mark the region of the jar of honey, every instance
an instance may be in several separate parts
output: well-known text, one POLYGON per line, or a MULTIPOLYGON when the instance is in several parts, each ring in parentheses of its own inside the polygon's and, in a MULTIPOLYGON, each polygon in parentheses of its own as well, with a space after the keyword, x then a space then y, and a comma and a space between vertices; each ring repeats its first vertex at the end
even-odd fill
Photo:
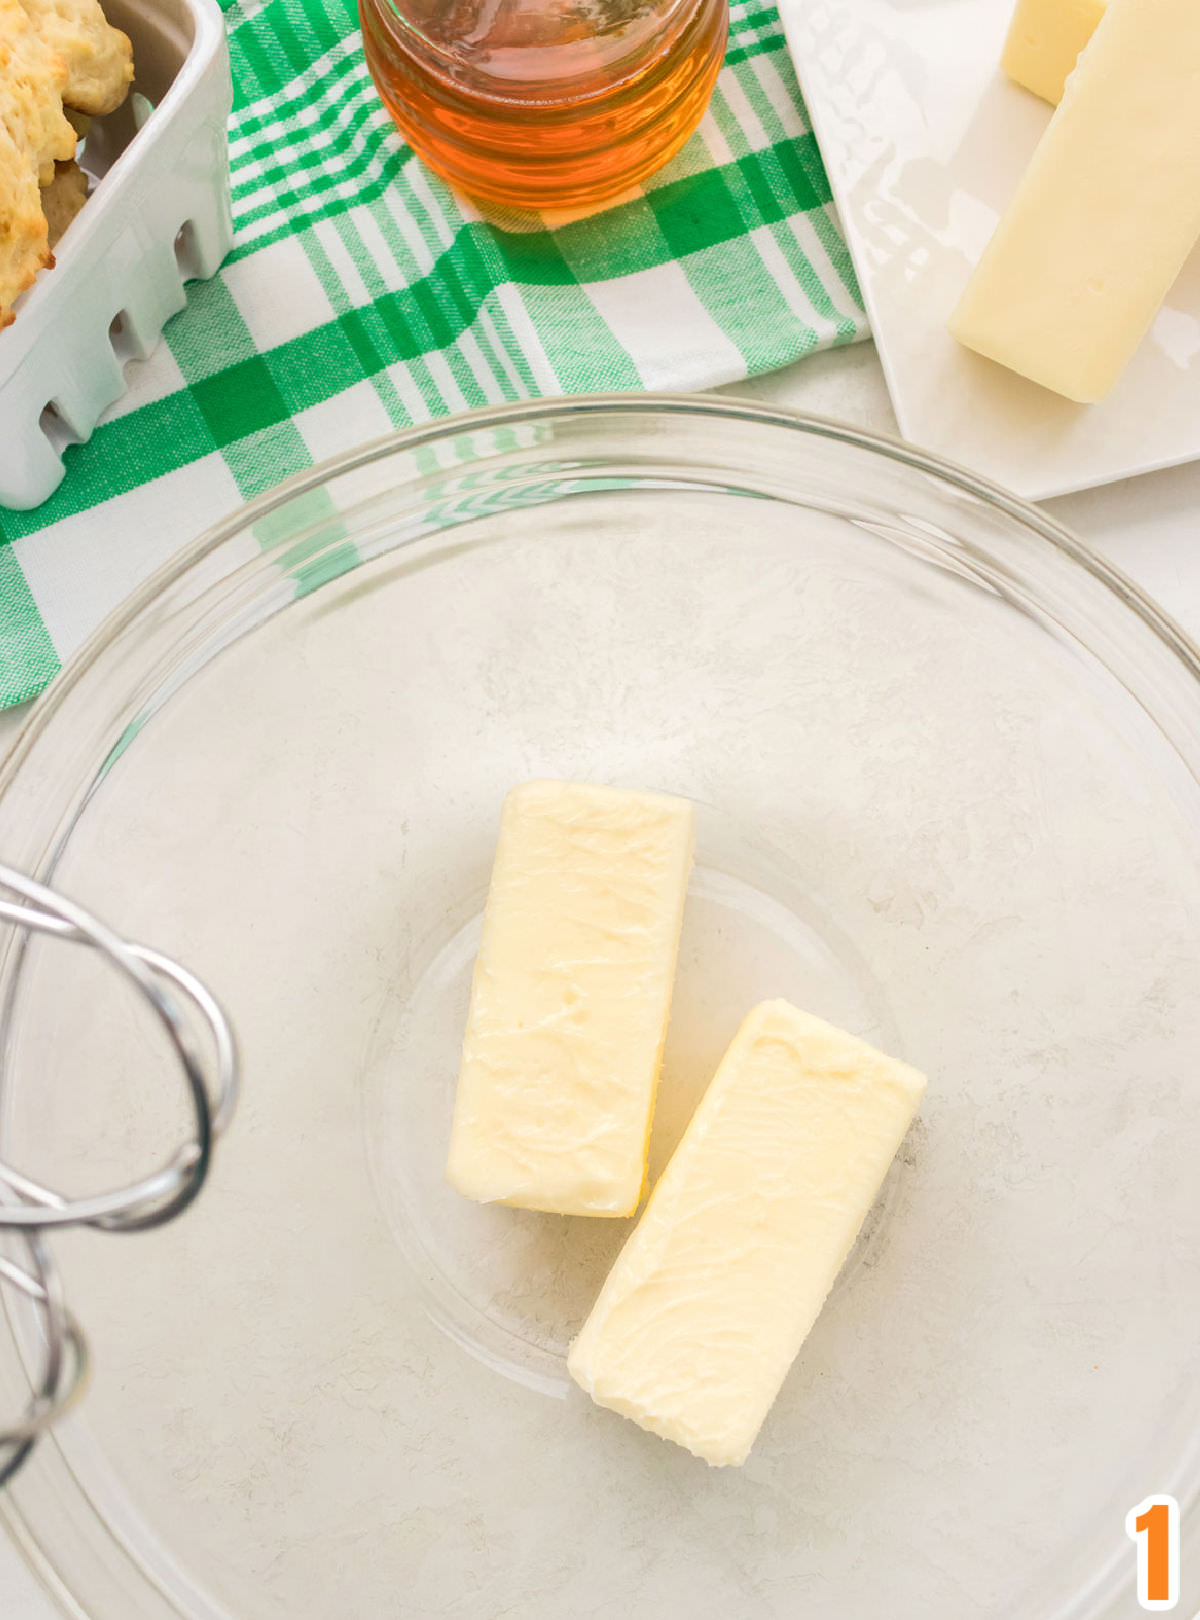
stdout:
POLYGON ((638 183, 672 157, 692 134, 705 111, 723 55, 728 27, 728 0, 359 0, 366 59, 383 100, 404 138, 432 168, 459 190, 490 203, 537 209, 590 207, 638 183))

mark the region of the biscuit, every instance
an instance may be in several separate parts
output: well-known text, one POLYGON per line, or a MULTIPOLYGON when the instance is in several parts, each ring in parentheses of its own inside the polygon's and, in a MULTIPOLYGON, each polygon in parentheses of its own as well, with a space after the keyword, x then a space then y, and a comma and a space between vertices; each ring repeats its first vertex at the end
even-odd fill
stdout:
POLYGON ((53 251, 69 225, 84 206, 88 193, 88 177, 76 162, 57 164, 54 178, 48 186, 41 189, 41 204, 48 226, 48 246, 53 251))
POLYGON ((64 60, 46 43, 32 25, 18 0, 0 0, 0 120, 19 151, 28 154, 38 179, 47 184, 53 179, 55 162, 69 160, 75 153, 76 134, 64 114, 62 96, 67 77, 64 60))
POLYGON ((0 123, 0 328, 12 322, 11 304, 33 281, 39 269, 53 262, 48 242, 48 229, 35 174, 27 154, 17 144, 4 126, 0 123))
POLYGON ((133 78, 132 49, 128 36, 108 24, 98 0, 20 0, 35 29, 48 46, 60 55, 67 69, 63 100, 68 107, 93 116, 102 116, 115 110, 124 100, 133 78))

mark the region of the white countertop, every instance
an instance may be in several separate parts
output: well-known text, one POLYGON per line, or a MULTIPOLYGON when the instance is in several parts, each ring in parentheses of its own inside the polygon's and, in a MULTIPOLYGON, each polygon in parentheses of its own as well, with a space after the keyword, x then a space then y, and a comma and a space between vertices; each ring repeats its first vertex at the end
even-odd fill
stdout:
MULTIPOLYGON (((1159 601, 1193 637, 1200 639, 1200 463, 1048 502, 1047 509, 1117 565, 1159 601)), ((724 391, 835 418, 878 431, 895 433, 896 425, 873 346, 866 344, 815 356, 779 373, 724 391)), ((13 1550, 0 1542, 0 1615, 6 1620, 63 1620, 58 1610, 50 1606, 13 1550)), ((0 714, 0 754, 7 747, 21 725, 21 711, 0 714)))

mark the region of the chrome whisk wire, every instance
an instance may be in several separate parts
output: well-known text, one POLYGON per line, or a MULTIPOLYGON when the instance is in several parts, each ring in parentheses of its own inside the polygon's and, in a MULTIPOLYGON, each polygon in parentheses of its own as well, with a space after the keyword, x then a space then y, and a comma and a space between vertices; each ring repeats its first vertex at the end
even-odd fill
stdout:
POLYGON ((208 1176, 215 1143, 228 1127, 238 1100, 239 1070, 236 1043, 229 1021, 213 995, 193 973, 159 951, 123 939, 83 907, 10 868, 0 864, 0 921, 28 934, 42 934, 99 951, 141 994, 161 1025, 181 1069, 192 1118, 190 1132, 160 1169, 120 1189, 72 1198, 22 1174, 0 1157, 0 1231, 12 1233, 9 1253, 0 1253, 0 1299, 32 1309, 38 1325, 26 1354, 30 1394, 23 1414, 15 1420, 0 1412, 0 1487, 13 1477, 44 1433, 73 1405, 85 1388, 90 1358, 85 1337, 65 1304, 60 1277, 44 1234, 64 1227, 86 1227, 109 1234, 128 1234, 161 1226, 179 1216, 198 1196, 208 1176), (194 1038, 197 1021, 208 1031, 206 1042, 194 1038))

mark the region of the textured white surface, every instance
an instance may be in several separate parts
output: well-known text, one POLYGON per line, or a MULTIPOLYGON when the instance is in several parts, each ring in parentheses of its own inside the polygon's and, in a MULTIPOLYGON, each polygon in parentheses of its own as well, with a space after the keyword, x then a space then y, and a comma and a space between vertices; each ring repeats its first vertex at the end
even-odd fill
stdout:
POLYGON ((1127 371, 1109 398, 1095 406, 1078 406, 955 344, 945 326, 1050 117, 1051 108, 1006 79, 998 67, 1012 0, 949 5, 922 0, 781 0, 780 12, 843 221, 903 433, 908 438, 1036 499, 1180 463, 1200 455, 1200 250, 1193 253, 1127 371))
POLYGON ((0 1544, 0 1612, 11 1620, 62 1620, 58 1614, 38 1588, 20 1557, 7 1544, 0 1544))

